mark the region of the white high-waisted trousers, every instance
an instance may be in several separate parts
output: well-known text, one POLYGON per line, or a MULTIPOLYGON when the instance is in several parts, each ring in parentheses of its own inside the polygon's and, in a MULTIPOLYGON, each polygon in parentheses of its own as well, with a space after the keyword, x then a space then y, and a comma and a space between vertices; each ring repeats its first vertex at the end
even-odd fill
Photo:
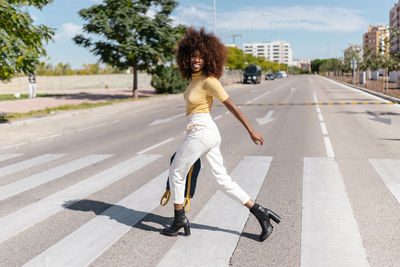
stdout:
POLYGON ((172 192, 175 204, 184 204, 185 196, 184 196, 186 177, 191 167, 198 158, 205 157, 209 163, 211 171, 217 182, 226 193, 239 203, 244 204, 250 200, 249 196, 243 189, 239 187, 237 183, 232 181, 231 177, 227 174, 226 169, 223 164, 223 158, 220 152, 220 147, 221 138, 217 127, 209 113, 195 113, 187 116, 187 120, 186 137, 180 145, 172 162, 169 171, 169 176, 173 183, 172 192))

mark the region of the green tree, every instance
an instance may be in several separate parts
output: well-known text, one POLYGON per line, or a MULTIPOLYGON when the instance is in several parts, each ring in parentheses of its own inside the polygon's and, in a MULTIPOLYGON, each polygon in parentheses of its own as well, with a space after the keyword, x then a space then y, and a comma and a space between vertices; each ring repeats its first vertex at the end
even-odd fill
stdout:
POLYGON ((314 72, 318 72, 319 74, 320 70, 320 66, 326 62, 328 60, 326 59, 314 59, 316 60, 312 60, 311 65, 311 71, 314 72))
POLYGON ((68 63, 62 64, 64 63, 60 62, 54 68, 54 73, 53 75, 61 76, 65 75, 69 75, 67 74, 72 72, 70 71, 72 70, 70 64, 68 63))
POLYGON ((22 11, 23 7, 32 6, 41 9, 52 0, 0 0, 0 80, 10 80, 17 72, 34 73, 35 66, 39 64, 39 57, 47 54, 44 48, 44 42, 50 41, 54 33, 51 29, 43 25, 33 25, 33 21, 28 12, 22 11))
POLYGON ((242 50, 239 49, 235 47, 227 47, 228 50, 227 63, 226 65, 231 69, 236 70, 243 70, 245 67, 245 56, 242 50))
POLYGON ((344 60, 343 58, 344 70, 347 72, 351 72, 352 68, 351 69, 352 60, 355 59, 358 65, 363 61, 362 52, 362 50, 360 46, 356 45, 350 45, 344 52, 344 60))
POLYGON ((343 66, 342 61, 339 59, 335 58, 331 58, 329 59, 323 60, 323 62, 319 67, 319 71, 322 72, 334 72, 334 74, 336 77, 341 70, 342 72, 343 66))
POLYGON ((121 69, 127 69, 132 66, 134 72, 133 79, 133 93, 134 97, 137 87, 137 71, 142 70, 152 74, 156 65, 163 63, 172 61, 174 56, 174 47, 177 40, 181 37, 185 30, 184 26, 173 27, 171 18, 169 17, 177 5, 177 1, 171 0, 103 0, 102 4, 94 5, 87 9, 83 9, 79 11, 79 15, 87 22, 83 27, 84 32, 91 36, 96 35, 100 37, 95 40, 88 36, 78 35, 74 37, 75 43, 84 47, 89 48, 91 52, 100 57, 101 62, 108 64, 121 69), (150 11, 154 14, 153 18, 148 15, 150 11))

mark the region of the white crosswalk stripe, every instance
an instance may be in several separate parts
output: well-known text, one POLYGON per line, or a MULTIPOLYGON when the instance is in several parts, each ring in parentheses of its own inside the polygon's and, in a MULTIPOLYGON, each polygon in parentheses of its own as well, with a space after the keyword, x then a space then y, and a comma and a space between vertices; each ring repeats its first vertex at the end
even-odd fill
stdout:
POLYGON ((85 266, 89 264, 121 237, 158 205, 158 201, 164 189, 161 185, 163 185, 169 172, 165 171, 145 185, 133 193, 99 215, 62 240, 39 255, 24 266, 85 266))
MULTIPOLYGON (((334 158, 304 158, 303 165, 302 223, 301 228, 301 266, 369 266, 367 254, 362 242, 356 219, 353 212, 340 171, 339 165, 334 158)), ((28 261, 24 266, 87 266, 102 255, 128 232, 148 214, 159 205, 159 200, 163 192, 168 171, 164 171, 160 174, 110 208, 53 243, 46 244, 39 253, 31 255, 32 260, 28 261)), ((173 244, 161 258, 157 266, 229 266, 232 256, 236 250, 250 212, 218 190, 204 206, 191 222, 193 226, 190 237, 177 237, 173 244)), ((135 155, 135 156, 112 166, 50 195, 16 210, 0 218, 0 247, 8 245, 6 241, 23 240, 27 234, 25 230, 44 223, 47 218, 56 214, 71 205, 133 174, 141 169, 151 167, 162 155, 135 155)), ((30 176, 13 183, 0 187, 0 201, 20 193, 22 197, 25 191, 53 180, 111 157, 113 155, 88 155, 30 176)), ((272 163, 272 157, 249 156, 243 158, 232 172, 232 177, 252 198, 256 200, 272 163)), ((369 159, 372 167, 400 204, 400 160, 390 159, 369 159)), ((11 159, 22 154, 2 154, 0 159, 11 159)), ((42 164, 40 160, 35 163, 28 163, 32 167, 42 164)), ((285 214, 280 214, 283 218, 285 225, 285 214)), ((36 242, 30 238, 27 242, 36 242)))
POLYGON ((370 162, 384 182, 387 187, 392 193, 399 203, 400 203, 400 160, 388 159, 369 159, 370 162))
POLYGON ((0 229, 4 229, 0 233, 0 243, 26 229, 47 218, 60 211, 67 206, 71 205, 79 200, 96 192, 134 172, 152 162, 160 157, 160 155, 143 155, 141 156, 136 156, 100 173, 69 187, 32 204, 21 209, 4 217, 0 218, 0 229))
POLYGON ((304 158, 304 165, 303 188, 303 200, 301 254, 301 266, 369 266, 368 262, 356 221, 353 214, 344 186, 337 162, 333 159, 329 158, 304 158))
POLYGON ((30 168, 34 166, 42 164, 59 158, 63 156, 65 156, 61 154, 47 154, 40 156, 27 160, 10 165, 0 168, 0 177, 1 177, 20 171, 30 168))
MULTIPOLYGON (((159 264, 159 266, 228 266, 231 258, 246 222, 250 212, 242 206, 234 202, 226 195, 217 190, 217 192, 193 221, 194 224, 205 225, 204 229, 197 229, 188 237, 179 239, 164 257, 159 264)), ((270 157, 245 157, 234 170, 232 174, 232 178, 237 181, 244 190, 255 200, 267 174, 272 158, 270 157)))
POLYGON ((17 157, 23 155, 21 154, 0 154, 0 162, 3 161, 17 157))
POLYGON ((0 200, 3 200, 12 196, 39 186, 62 177, 66 175, 74 172, 78 170, 89 166, 110 157, 111 155, 100 155, 89 155, 67 163, 62 165, 45 171, 31 176, 21 180, 8 184, 0 187, 0 200))

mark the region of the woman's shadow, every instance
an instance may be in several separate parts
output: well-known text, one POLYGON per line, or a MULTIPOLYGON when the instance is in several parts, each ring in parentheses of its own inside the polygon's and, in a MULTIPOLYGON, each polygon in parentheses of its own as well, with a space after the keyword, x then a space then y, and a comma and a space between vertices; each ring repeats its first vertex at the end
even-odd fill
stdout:
MULTIPOLYGON (((110 204, 104 202, 86 199, 81 200, 65 202, 62 207, 72 210, 88 212, 93 212, 98 216, 107 216, 111 220, 115 220, 120 223, 146 231, 159 232, 163 229, 171 224, 171 217, 165 217, 151 213, 130 209, 123 206, 110 204), (145 223, 157 224, 161 227, 155 227, 145 223)), ((197 229, 213 231, 220 231, 244 237, 255 240, 258 240, 258 235, 244 232, 243 233, 233 230, 216 227, 202 224, 190 223, 190 227, 193 229, 197 229)))

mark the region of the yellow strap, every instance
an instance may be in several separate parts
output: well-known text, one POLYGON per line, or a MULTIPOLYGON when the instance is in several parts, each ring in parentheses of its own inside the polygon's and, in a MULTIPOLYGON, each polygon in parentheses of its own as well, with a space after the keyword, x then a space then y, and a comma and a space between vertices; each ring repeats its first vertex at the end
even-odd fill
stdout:
POLYGON ((187 206, 186 212, 188 212, 190 208, 190 196, 191 180, 192 174, 194 167, 194 166, 193 164, 189 172, 188 176, 187 180, 188 179, 187 189, 187 193, 184 205, 185 208, 187 206))
POLYGON ((165 206, 168 202, 170 198, 170 190, 166 190, 166 191, 163 195, 160 201, 160 205, 165 206), (163 202, 164 199, 166 199, 164 203, 163 202))
POLYGON ((190 208, 190 199, 188 198, 185 199, 184 207, 186 207, 187 205, 186 212, 188 212, 190 208))

